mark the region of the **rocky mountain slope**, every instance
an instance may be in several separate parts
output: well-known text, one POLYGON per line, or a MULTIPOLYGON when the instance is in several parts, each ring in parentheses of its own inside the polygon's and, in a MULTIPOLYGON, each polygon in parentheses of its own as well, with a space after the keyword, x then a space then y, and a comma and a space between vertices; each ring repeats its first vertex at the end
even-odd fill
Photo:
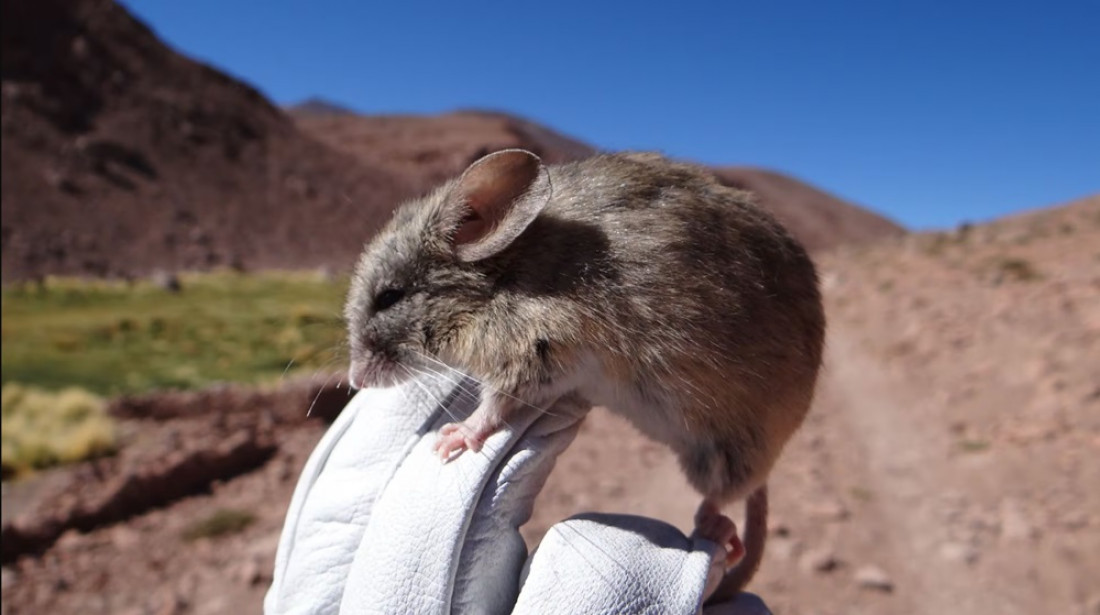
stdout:
MULTIPOLYGON (((529 149, 551 164, 584 157, 596 152, 594 148, 527 120, 506 114, 480 111, 465 111, 433 116, 361 116, 320 101, 311 101, 291 111, 303 131, 374 168, 384 169, 401 177, 419 193, 460 172, 471 162, 486 153, 500 149, 517 147, 529 149)), ((813 251, 848 243, 861 243, 899 235, 903 228, 884 217, 848 203, 809 185, 777 172, 745 167, 713 168, 717 178, 724 184, 752 191, 813 251)))
POLYGON ((397 182, 387 174, 363 166, 303 135, 288 117, 251 87, 170 50, 144 25, 111 0, 45 0, 41 2, 5 2, 2 6, 2 191, 2 248, 4 281, 53 273, 108 275, 144 274, 153 270, 221 266, 266 267, 307 267, 348 258, 380 219, 369 207, 396 199, 402 193, 397 182))

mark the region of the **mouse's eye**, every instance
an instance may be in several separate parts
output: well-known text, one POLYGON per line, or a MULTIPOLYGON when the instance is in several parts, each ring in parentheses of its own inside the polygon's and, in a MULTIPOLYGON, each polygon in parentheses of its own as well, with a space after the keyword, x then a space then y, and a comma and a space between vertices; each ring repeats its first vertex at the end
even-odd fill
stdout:
POLYGON ((385 310, 397 303, 405 296, 405 290, 396 288, 389 288, 380 292, 374 299, 374 308, 376 313, 385 310))

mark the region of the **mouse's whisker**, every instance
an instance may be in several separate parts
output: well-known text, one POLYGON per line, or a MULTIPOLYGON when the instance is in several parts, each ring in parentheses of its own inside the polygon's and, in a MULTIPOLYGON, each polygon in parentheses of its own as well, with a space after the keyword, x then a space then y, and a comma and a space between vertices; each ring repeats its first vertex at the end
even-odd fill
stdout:
POLYGON ((427 372, 443 379, 447 382, 456 385, 460 391, 464 394, 474 398, 480 398, 480 391, 471 387, 468 383, 471 381, 475 382, 481 389, 488 388, 485 382, 479 379, 447 365, 427 354, 417 353, 424 359, 433 365, 427 365, 420 368, 427 372), (438 366, 441 370, 433 369, 433 366, 438 366))
POLYGON ((445 400, 432 391, 421 382, 419 380, 418 376, 433 376, 438 375, 433 372, 420 369, 413 366, 403 365, 406 370, 415 376, 411 380, 416 387, 426 396, 433 401, 436 406, 442 409, 445 414, 450 418, 452 422, 462 422, 451 410, 445 400))
POLYGON ((307 411, 306 416, 310 418, 312 411, 316 405, 320 397, 333 378, 334 373, 327 378, 322 386, 318 388, 317 392, 312 401, 307 411))
POLYGON ((448 383, 457 386, 462 393, 472 397, 477 397, 477 391, 473 390, 465 383, 472 378, 455 370, 442 366, 450 371, 450 373, 435 369, 431 366, 416 367, 409 365, 405 365, 405 368, 411 372, 413 370, 422 375, 431 376, 441 379, 448 383))
POLYGON ((499 395, 510 399, 518 403, 522 406, 550 416, 557 416, 555 412, 550 411, 548 407, 535 405, 519 397, 501 389, 484 380, 474 378, 446 364, 426 351, 417 351, 417 354, 424 359, 449 371, 475 380, 483 389, 487 389, 499 395))
POLYGON ((294 363, 294 359, 292 357, 287 363, 283 371, 280 376, 279 381, 281 382, 286 379, 287 375, 294 363))
MULTIPOLYGON (((429 368, 420 368, 409 365, 404 365, 405 369, 412 373, 424 376, 437 376, 454 385, 459 392, 476 403, 480 403, 480 397, 477 391, 467 388, 464 382, 465 379, 456 381, 448 380, 446 375, 436 372, 429 368)), ((453 423, 465 424, 465 420, 461 419, 453 413, 450 408, 446 403, 439 401, 438 404, 450 419, 453 423)), ((512 424, 506 420, 502 420, 503 425, 507 427, 512 427, 512 424)), ((419 388, 425 389, 422 384, 414 378, 413 380, 419 388)), ((487 455, 486 451, 480 450, 475 454, 487 455)))
POLYGON ((411 376, 410 381, 427 397, 436 405, 443 405, 443 400, 440 396, 420 382, 419 377, 426 375, 424 372, 413 367, 405 365, 401 363, 397 363, 398 366, 405 370, 406 374, 411 376))

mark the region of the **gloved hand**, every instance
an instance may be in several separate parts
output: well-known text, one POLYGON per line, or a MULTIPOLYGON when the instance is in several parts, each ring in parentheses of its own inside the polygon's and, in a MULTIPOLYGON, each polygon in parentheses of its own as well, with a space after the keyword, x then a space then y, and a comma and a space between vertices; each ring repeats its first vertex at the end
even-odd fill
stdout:
MULTIPOLYGON (((533 502, 560 452, 573 440, 587 407, 574 398, 562 398, 544 413, 522 413, 512 425, 488 438, 483 449, 444 463, 432 451, 439 425, 464 418, 476 407, 477 384, 464 378, 424 377, 393 388, 360 391, 332 425, 307 462, 292 499, 278 548, 273 582, 265 598, 264 613, 344 613, 698 613, 712 562, 725 557, 722 548, 707 539, 685 537, 678 529, 657 520, 627 515, 581 515, 554 525, 530 558, 518 528, 529 518, 533 502)), ((757 615, 769 613, 760 600, 745 593, 733 604, 707 606, 705 613, 715 615, 757 615)))

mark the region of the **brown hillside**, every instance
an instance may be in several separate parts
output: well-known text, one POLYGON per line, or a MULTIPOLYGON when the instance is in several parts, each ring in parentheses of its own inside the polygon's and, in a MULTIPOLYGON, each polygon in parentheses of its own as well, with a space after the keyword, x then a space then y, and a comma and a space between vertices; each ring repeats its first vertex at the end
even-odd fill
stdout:
POLYGON ((383 169, 401 178, 413 194, 421 194, 459 173, 473 161, 490 152, 508 148, 525 148, 535 153, 548 163, 556 163, 588 157, 596 152, 592 147, 526 120, 505 114, 474 111, 461 111, 435 116, 396 115, 390 116, 367 116, 342 112, 327 103, 312 101, 290 110, 304 132, 342 152, 352 155, 370 167, 383 169))
MULTIPOLYGON (((310 101, 291 110, 300 127, 319 140, 355 157, 372 167, 384 169, 402 177, 415 191, 422 192, 456 174, 481 155, 501 148, 518 147, 529 149, 551 163, 577 159, 596 153, 594 148, 523 119, 500 113, 468 111, 432 116, 361 116, 320 101, 310 101)), ((715 175, 724 184, 752 191, 811 249, 817 250, 847 243, 861 243, 901 234, 903 229, 886 218, 848 203, 793 178, 771 171, 738 167, 714 168, 715 175)))
POLYGON ((2 3, 2 247, 4 280, 54 273, 109 275, 142 274, 158 268, 202 268, 219 265, 254 267, 302 267, 349 259, 379 218, 370 205, 395 201, 400 191, 388 175, 363 167, 302 135, 289 118, 251 87, 169 50, 150 30, 110 0, 47 0, 2 3))
POLYGON ((843 244, 863 243, 903 234, 904 228, 882 216, 861 208, 796 179, 773 171, 746 167, 723 167, 714 169, 714 173, 723 184, 754 192, 793 233, 812 250, 820 250, 843 244))

